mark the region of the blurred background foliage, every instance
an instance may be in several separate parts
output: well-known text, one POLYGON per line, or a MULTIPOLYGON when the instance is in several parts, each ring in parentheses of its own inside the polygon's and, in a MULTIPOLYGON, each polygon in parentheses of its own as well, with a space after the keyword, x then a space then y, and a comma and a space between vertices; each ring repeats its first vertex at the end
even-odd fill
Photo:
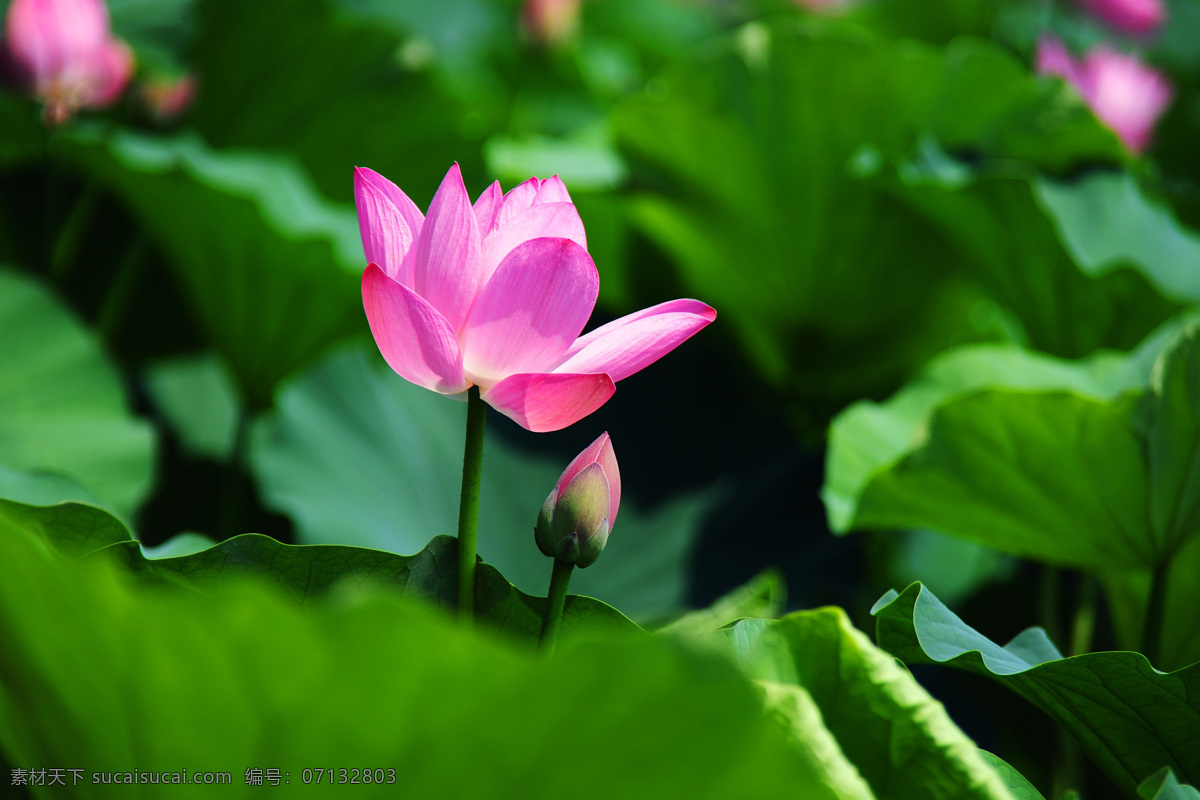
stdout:
MULTIPOLYGON (((572 585, 645 622, 708 603, 769 565, 783 570, 792 608, 838 603, 864 628, 869 606, 885 590, 919 578, 1001 641, 1035 618, 1057 636, 1070 616, 1056 598, 1087 587, 1076 560, 1048 557, 1051 567, 1016 560, 1035 551, 946 538, 936 517, 906 519, 903 533, 834 538, 821 497, 831 422, 857 402, 833 431, 886 439, 892 461, 915 446, 939 405, 982 389, 1073 391, 1100 401, 1144 385, 1166 334, 1200 299, 1200 155, 1200 1, 1171 0, 1164 30, 1145 40, 1123 39, 1070 4, 1033 0, 876 0, 821 14, 782 0, 586 0, 557 28, 538 23, 520 3, 501 0, 110 0, 113 29, 135 48, 141 80, 195 76, 195 101, 172 120, 153 116, 134 90, 114 109, 47 130, 34 100, 0 93, 0 497, 24 503, 82 500, 109 509, 150 546, 187 532, 218 540, 254 530, 291 543, 358 544, 410 555, 454 526, 464 407, 407 385, 381 363, 363 317, 357 280, 363 265, 351 190, 354 165, 384 173, 424 209, 450 162, 460 163, 469 191, 559 173, 578 205, 602 282, 594 325, 671 297, 694 296, 718 308, 718 323, 652 369, 624 381, 613 400, 574 429, 535 437, 493 414, 485 458, 481 554, 521 590, 540 594, 546 567, 530 536, 537 508, 564 463, 604 429, 613 435, 627 499, 604 562, 572 585), (1034 45, 1048 31, 1080 50, 1104 41, 1136 48, 1171 80, 1175 98, 1144 157, 1130 153, 1063 80, 1033 74, 1034 45), (912 382, 882 418, 869 408, 912 382)), ((825 498, 841 532, 880 461, 844 483, 846 464, 832 460, 825 498)), ((966 703, 957 719, 985 745, 1000 733, 977 718, 1004 701, 944 682, 943 700, 966 703)), ((1110 571, 1101 576, 1112 597, 1145 605, 1145 575, 1110 571)), ((1003 743, 1026 774, 1046 771, 1044 737, 1003 743)), ((1140 622, 1118 618, 1118 628, 1136 640, 1140 622)))

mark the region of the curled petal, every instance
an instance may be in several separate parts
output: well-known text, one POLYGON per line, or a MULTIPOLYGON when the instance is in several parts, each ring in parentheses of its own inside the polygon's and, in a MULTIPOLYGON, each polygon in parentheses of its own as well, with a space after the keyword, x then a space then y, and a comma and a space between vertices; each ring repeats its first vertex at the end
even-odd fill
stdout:
POLYGON ((538 373, 512 375, 483 392, 481 398, 526 429, 535 432, 548 432, 562 429, 592 413, 607 401, 616 390, 611 378, 603 374, 550 374, 538 373))
POLYGON ((390 278, 412 287, 412 274, 404 269, 405 258, 423 224, 423 215, 407 196, 389 180, 369 169, 355 168, 354 179, 356 204, 363 247, 368 262, 378 264, 390 278))
POLYGON ((586 250, 587 244, 583 224, 574 205, 561 202, 534 205, 507 221, 484 240, 480 261, 481 280, 485 284, 489 281, 500 263, 515 247, 525 241, 538 238, 563 238, 572 240, 586 250))
POLYGON ((408 381, 428 389, 446 394, 455 394, 468 388, 463 376, 461 353, 453 330, 447 320, 427 302, 409 288, 391 279, 374 263, 365 269, 362 285, 364 307, 372 333, 382 355, 391 368, 408 381))
POLYGON ((541 238, 523 242, 505 258, 481 293, 462 333, 464 367, 472 380, 484 386, 518 372, 540 372, 558 360, 576 338, 590 315, 598 293, 599 279, 591 258, 583 248, 569 239, 541 238))
POLYGON ((428 214, 414 245, 413 288, 446 318, 455 332, 460 329, 478 293, 480 285, 479 259, 480 253, 480 237, 475 215, 462 179, 457 162, 448 171, 430 205, 428 214))
POLYGON ((639 371, 663 356, 716 319, 716 310, 696 300, 682 299, 660 304, 626 316, 600 327, 577 340, 568 350, 553 371, 557 373, 605 372, 616 382, 639 371))

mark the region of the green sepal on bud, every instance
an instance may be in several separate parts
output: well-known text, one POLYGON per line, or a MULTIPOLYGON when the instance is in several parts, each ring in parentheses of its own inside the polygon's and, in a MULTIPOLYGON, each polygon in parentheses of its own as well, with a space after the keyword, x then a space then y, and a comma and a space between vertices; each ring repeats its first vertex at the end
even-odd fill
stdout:
POLYGON ((535 529, 535 539, 542 553, 563 562, 584 568, 595 562, 606 545, 609 532, 610 486, 603 468, 594 462, 578 472, 561 492, 557 487, 550 494, 541 509, 535 529))

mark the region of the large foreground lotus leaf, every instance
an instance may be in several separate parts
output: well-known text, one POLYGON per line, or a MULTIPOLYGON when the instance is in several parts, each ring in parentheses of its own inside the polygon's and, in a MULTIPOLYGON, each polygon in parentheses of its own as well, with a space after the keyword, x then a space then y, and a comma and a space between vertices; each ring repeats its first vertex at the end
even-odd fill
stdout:
MULTIPOLYGON (((440 536, 412 557, 370 549, 338 545, 287 546, 260 534, 242 534, 190 555, 158 559, 146 558, 136 542, 117 543, 103 552, 119 559, 133 571, 163 578, 180 579, 201 587, 222 586, 248 575, 267 577, 296 601, 307 606, 335 589, 377 585, 397 589, 410 596, 427 599, 451 607, 457 594, 456 539, 440 536)), ((477 569, 475 608, 478 628, 487 630, 494 629, 532 643, 538 640, 547 599, 524 594, 508 583, 494 567, 481 563, 477 569)), ((560 631, 561 637, 629 634, 639 629, 616 609, 589 597, 570 596, 565 604, 560 631)))
POLYGON ((120 130, 102 134, 90 129, 75 135, 68 152, 84 167, 123 198, 136 218, 162 249, 199 324, 213 346, 222 353, 249 402, 256 407, 269 404, 276 382, 331 342, 364 329, 357 275, 362 259, 353 210, 329 203, 314 190, 304 172, 288 159, 259 152, 218 152, 194 136, 161 138, 120 130))
POLYGON ((739 30, 727 47, 714 48, 664 74, 618 108, 616 122, 620 146, 637 173, 646 176, 629 200, 633 224, 670 254, 689 293, 721 298, 721 313, 741 340, 748 358, 768 379, 812 400, 838 401, 879 391, 949 344, 976 336, 966 317, 979 296, 951 266, 956 260, 953 241, 931 220, 874 178, 883 163, 898 163, 929 135, 948 149, 1001 158, 1029 158, 1056 168, 1089 160, 1121 160, 1119 145, 1079 103, 1030 77, 1027 67, 991 43, 963 39, 945 48, 852 35, 820 26, 756 23, 739 30))
MULTIPOLYGON (((338 543, 413 553, 433 536, 455 533, 460 486, 466 406, 398 379, 378 357, 354 346, 330 355, 281 391, 276 409, 257 424, 251 437, 250 460, 268 505, 292 517, 300 540, 309 543, 338 543)), ((687 563, 685 556, 709 499, 685 497, 648 514, 626 503, 600 563, 573 573, 571 589, 604 599, 636 617, 651 617, 675 610, 683 601, 687 563)), ((534 545, 533 528, 537 513, 565 465, 518 451, 492 430, 485 442, 480 507, 479 554, 524 591, 541 592, 548 583, 551 563, 534 545)))
POLYGON ((153 480, 154 436, 149 425, 131 415, 119 375, 95 337, 36 280, 10 270, 0 270, 0 339, 4 353, 0 360, 0 465, 10 471, 29 473, 53 473, 70 479, 83 488, 74 499, 97 499, 118 514, 130 516, 150 489, 153 480))
POLYGON ((79 558, 115 544, 130 541, 129 531, 120 521, 102 509, 82 503, 66 502, 45 506, 38 506, 0 498, 0 517, 13 527, 18 527, 34 535, 68 558, 79 558))
MULTIPOLYGON (((185 584, 209 591, 252 578, 267 582, 292 601, 307 607, 324 600, 333 592, 364 591, 377 587, 453 608, 457 585, 456 540, 439 536, 413 556, 339 545, 296 546, 283 544, 260 534, 245 534, 173 557, 149 557, 123 524, 103 510, 82 503, 65 503, 43 507, 0 499, 0 517, 38 536, 71 559, 93 555, 110 559, 136 574, 185 584)), ((545 598, 531 596, 514 589, 495 568, 482 563, 477 573, 476 612, 480 629, 496 630, 529 643, 536 642, 544 614, 545 598)), ((575 596, 568 598, 562 621, 562 636, 595 636, 629 634, 639 629, 618 611, 592 598, 575 596)), ((161 549, 172 550, 174 540, 161 549)))
POLYGON ((1200 657, 1200 644, 1189 632, 1200 619, 1200 599, 1188 565, 1194 564, 1200 507, 1200 476, 1191 467, 1200 444, 1200 400, 1196 396, 1197 329, 1191 328, 1176 336, 1155 363, 1148 386, 1118 394, 1140 372, 1162 338, 1155 337, 1123 366, 1102 355, 1081 365, 1057 364, 1019 356, 1010 377, 1001 375, 972 355, 950 356, 930 374, 934 377, 903 392, 884 406, 863 405, 850 410, 836 425, 825 494, 835 530, 930 528, 1014 554, 1097 572, 1120 601, 1116 617, 1123 647, 1139 647, 1153 573, 1159 571, 1167 589, 1160 649, 1150 655, 1162 666, 1180 666, 1200 657), (943 369, 953 359, 968 367, 964 381, 943 369))
POLYGON ((210 797, 216 787, 227 797, 260 797, 265 787, 249 785, 250 770, 277 770, 290 795, 329 796, 330 773, 313 785, 317 767, 360 770, 354 796, 549 798, 567 797, 836 798, 828 774, 766 717, 752 684, 721 658, 655 636, 562 646, 552 659, 535 656, 385 591, 368 591, 302 609, 257 582, 236 581, 207 593, 175 585, 135 583, 100 559, 71 562, 50 555, 18 521, 0 517, 0 560, 7 566, 0 587, 0 630, 4 630, 5 656, 0 662, 0 746, 7 764, 71 765, 84 771, 72 797, 115 797, 112 787, 91 783, 95 772, 230 772, 229 785, 122 785, 121 797, 210 797))
POLYGON ((875 647, 863 634, 852 627, 842 610, 828 608, 794 613, 778 621, 744 620, 713 634, 712 638, 741 664, 749 676, 759 680, 781 724, 799 738, 814 739, 813 730, 822 732, 821 744, 813 753, 844 778, 839 787, 843 798, 861 798, 1013 798, 1006 784, 945 711, 892 656, 875 647))
POLYGON ((1073 736, 1083 750, 1129 795, 1136 794, 1137 785, 1167 766, 1184 782, 1196 783, 1200 771, 1200 664, 1169 673, 1156 671, 1142 654, 1131 652, 1101 652, 1063 658, 1039 627, 1025 630, 1003 648, 972 629, 918 583, 899 594, 891 591, 875 605, 879 645, 909 663, 944 663, 985 676, 1002 683, 1051 715, 1073 736))

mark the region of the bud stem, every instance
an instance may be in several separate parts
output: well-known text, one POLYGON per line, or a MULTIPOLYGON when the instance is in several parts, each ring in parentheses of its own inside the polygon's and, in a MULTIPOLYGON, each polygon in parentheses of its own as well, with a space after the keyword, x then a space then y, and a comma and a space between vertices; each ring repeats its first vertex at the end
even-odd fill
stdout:
POLYGON ((555 558, 548 594, 546 610, 539 638, 539 649, 549 655, 554 653, 559 626, 564 609, 568 585, 574 565, 555 558))
POLYGON ((468 392, 468 406, 458 527, 458 612, 461 619, 470 620, 474 615, 474 600, 477 532, 486 411, 486 404, 481 400, 479 388, 473 385, 468 392))

